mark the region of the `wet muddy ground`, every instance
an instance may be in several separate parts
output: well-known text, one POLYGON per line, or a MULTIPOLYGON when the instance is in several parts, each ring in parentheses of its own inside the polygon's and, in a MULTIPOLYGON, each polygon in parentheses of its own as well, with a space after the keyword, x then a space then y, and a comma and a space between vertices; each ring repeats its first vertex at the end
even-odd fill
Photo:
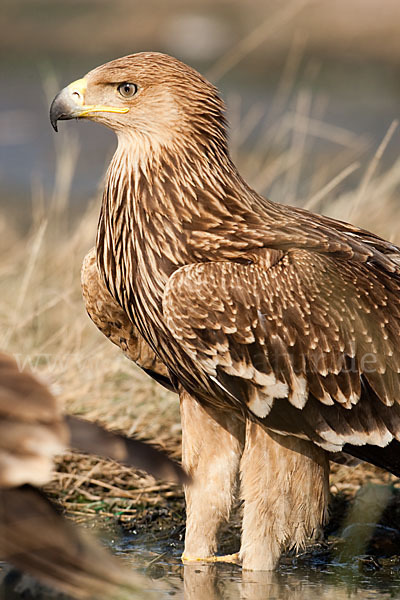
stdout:
MULTIPOLYGON (((154 592, 154 597, 162 599, 172 598, 190 600, 278 600, 303 598, 314 599, 347 599, 400 598, 400 494, 392 485, 366 484, 353 499, 349 494, 339 493, 332 496, 330 508, 330 520, 324 531, 324 539, 313 543, 301 553, 289 552, 283 556, 277 573, 245 573, 236 565, 210 565, 201 563, 183 566, 180 560, 184 537, 184 507, 182 499, 169 500, 161 506, 138 506, 137 516, 128 522, 115 518, 104 521, 102 536, 105 542, 123 562, 145 575, 148 586, 144 593, 154 592), (387 497, 387 505, 377 523, 367 522, 374 509, 374 503, 380 502, 387 497)), ((2 571, 1 600, 67 600, 67 596, 46 589, 6 566, 2 571)), ((239 510, 237 510, 232 523, 223 534, 222 553, 235 552, 239 546, 239 510)))

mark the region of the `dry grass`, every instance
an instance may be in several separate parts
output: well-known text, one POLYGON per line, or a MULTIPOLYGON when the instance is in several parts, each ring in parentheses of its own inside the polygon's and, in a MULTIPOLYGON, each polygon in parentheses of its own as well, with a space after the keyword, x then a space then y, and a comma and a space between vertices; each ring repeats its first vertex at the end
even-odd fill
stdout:
MULTIPOLYGON (((0 219, 0 321, 2 336, 1 346, 49 382, 67 411, 97 420, 108 427, 153 440, 179 458, 180 430, 177 398, 155 383, 130 362, 96 330, 86 315, 80 293, 80 267, 83 257, 94 242, 100 200, 90 201, 84 214, 72 215, 68 207, 68 195, 78 151, 76 141, 69 138, 66 127, 57 140, 58 161, 55 188, 49 198, 34 197, 29 231, 24 236, 12 227, 5 213, 0 219)), ((233 116, 233 152, 247 178, 262 192, 269 190, 272 199, 305 205, 342 219, 352 221, 400 243, 400 230, 396 213, 400 176, 400 161, 382 172, 380 158, 391 135, 399 135, 394 124, 380 146, 371 162, 362 161, 368 142, 324 121, 322 104, 309 93, 306 86, 297 93, 292 90, 294 56, 290 57, 276 98, 266 118, 257 106, 247 115, 233 116), (337 149, 336 159, 325 162, 312 146, 321 139, 337 149)), ((180 490, 132 472, 114 463, 71 453, 59 460, 53 483, 48 488, 77 518, 100 514, 128 519, 136 514, 138 504, 160 504, 172 497, 183 497, 180 490)), ((333 491, 344 490, 352 492, 366 479, 379 480, 392 478, 371 467, 358 467, 355 471, 341 467, 336 469, 332 481, 333 491)))
MULTIPOLYGON (((97 219, 97 208, 91 209, 67 230, 62 231, 64 214, 59 214, 50 207, 48 219, 35 219, 31 230, 24 238, 9 230, 5 220, 3 227, 0 266, 1 277, 0 290, 0 318, 3 337, 1 346, 16 357, 20 364, 28 366, 48 382, 63 404, 66 411, 99 421, 109 427, 154 440, 173 454, 177 454, 180 433, 178 405, 176 398, 155 383, 130 362, 109 342, 97 330, 86 315, 80 292, 80 264, 85 253, 93 243, 97 219)), ((103 503, 104 512, 108 512, 108 499, 118 496, 125 508, 125 498, 138 499, 137 489, 148 488, 155 485, 149 478, 136 476, 116 464, 74 454, 64 457, 58 466, 54 481, 49 489, 65 496, 66 505, 75 513, 77 498, 91 502, 100 498, 99 489, 107 499, 103 503), (120 487, 118 494, 115 485, 120 487)), ((90 504, 84 509, 89 515, 92 511, 90 504)), ((160 489, 167 491, 168 486, 161 485, 160 489)))

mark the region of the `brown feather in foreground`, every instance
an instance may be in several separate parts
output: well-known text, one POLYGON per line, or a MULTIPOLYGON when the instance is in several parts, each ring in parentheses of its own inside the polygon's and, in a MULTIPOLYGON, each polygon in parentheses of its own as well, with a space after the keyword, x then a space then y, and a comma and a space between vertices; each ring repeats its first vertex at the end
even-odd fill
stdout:
POLYGON ((169 56, 144 52, 112 61, 88 73, 77 91, 73 85, 61 91, 51 106, 51 121, 82 116, 104 124, 117 132, 118 146, 107 173, 97 237, 97 267, 103 284, 123 314, 123 332, 129 319, 138 363, 145 362, 149 346, 158 365, 165 364, 170 380, 181 395, 185 463, 196 477, 198 493, 187 489, 188 521, 185 557, 204 557, 215 552, 218 526, 229 514, 236 474, 241 472, 244 513, 241 559, 246 569, 268 569, 274 567, 286 542, 301 545, 325 518, 329 453, 352 452, 400 474, 396 456, 400 434, 400 301, 399 247, 354 226, 264 199, 245 184, 229 156, 223 104, 216 89, 194 70, 169 56), (280 506, 270 507, 278 489, 266 490, 263 482, 273 486, 275 472, 286 473, 286 491, 280 506), (121 84, 133 84, 131 97, 121 96, 121 84), (306 462, 293 457, 307 456, 319 468, 308 468, 306 462), (214 520, 202 507, 207 505, 214 507, 214 520), (267 526, 272 514, 279 525, 272 529, 267 526), (236 443, 225 433, 231 431, 236 443))
POLYGON ((186 480, 182 470, 161 452, 143 442, 128 439, 106 431, 95 424, 72 417, 63 418, 55 398, 44 385, 29 373, 19 371, 17 363, 10 357, 0 352, 0 560, 6 560, 37 577, 42 581, 70 593, 76 598, 109 597, 121 586, 137 589, 141 582, 121 566, 104 548, 63 518, 46 497, 34 486, 44 484, 51 479, 54 455, 63 452, 68 445, 80 450, 108 456, 175 481, 186 480))

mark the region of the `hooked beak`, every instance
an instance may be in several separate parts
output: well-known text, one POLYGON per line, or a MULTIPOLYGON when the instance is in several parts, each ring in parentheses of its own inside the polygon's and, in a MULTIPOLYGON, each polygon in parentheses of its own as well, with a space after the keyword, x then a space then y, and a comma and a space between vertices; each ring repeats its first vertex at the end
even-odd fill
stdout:
POLYGON ((87 85, 87 80, 83 78, 72 83, 60 91, 54 99, 50 108, 50 121, 52 126, 56 132, 58 131, 57 124, 58 120, 67 120, 75 118, 82 118, 92 113, 104 112, 113 113, 125 113, 129 111, 129 107, 116 107, 104 105, 85 105, 85 96, 87 85))

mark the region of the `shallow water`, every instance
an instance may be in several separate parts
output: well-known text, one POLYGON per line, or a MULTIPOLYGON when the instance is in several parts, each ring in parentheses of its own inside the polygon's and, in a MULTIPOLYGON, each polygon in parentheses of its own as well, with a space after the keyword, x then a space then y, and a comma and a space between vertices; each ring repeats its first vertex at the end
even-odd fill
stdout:
MULTIPOLYGON (((148 597, 163 600, 173 598, 177 600, 260 600, 346 600, 351 599, 364 600, 400 598, 400 561, 398 556, 377 560, 369 556, 355 557, 346 562, 338 562, 328 556, 331 545, 317 544, 298 557, 285 557, 276 572, 245 572, 238 565, 222 564, 215 565, 202 563, 182 565, 180 558, 184 543, 171 539, 146 541, 145 535, 123 534, 115 532, 114 539, 108 539, 106 543, 126 566, 144 575, 147 582, 144 591, 149 593, 148 597)), ((30 579, 11 571, 5 583, 0 581, 0 600, 70 600, 63 594, 50 591, 35 583, 30 579)), ((132 600, 138 597, 132 594, 132 600)))
POLYGON ((327 562, 305 555, 299 558, 285 559, 286 564, 282 564, 276 572, 244 572, 239 566, 226 564, 210 565, 202 563, 191 565, 182 565, 179 558, 183 548, 166 549, 160 545, 137 545, 133 539, 127 538, 114 545, 114 550, 130 565, 143 571, 149 579, 149 590, 153 590, 160 599, 172 598, 189 600, 294 600, 305 598, 310 600, 349 599, 370 600, 376 598, 400 598, 400 569, 397 558, 380 565, 368 556, 355 558, 349 563, 341 563, 327 562))

